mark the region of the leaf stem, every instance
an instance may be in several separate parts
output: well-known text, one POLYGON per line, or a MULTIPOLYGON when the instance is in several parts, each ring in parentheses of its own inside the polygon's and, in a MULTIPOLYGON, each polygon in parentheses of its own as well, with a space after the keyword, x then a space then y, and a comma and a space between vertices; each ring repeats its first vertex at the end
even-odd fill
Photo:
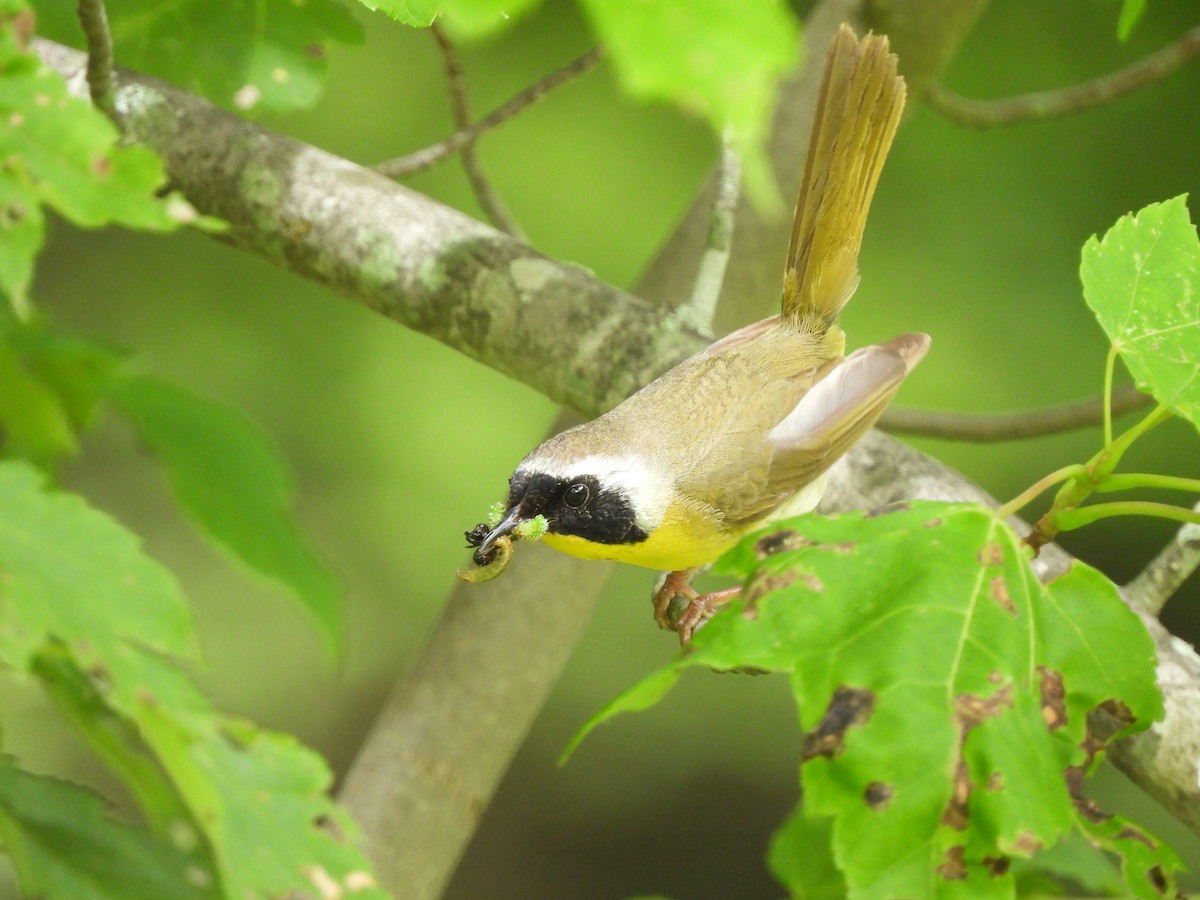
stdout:
POLYGON ((1111 346, 1106 359, 1103 398, 1103 425, 1104 445, 1110 445, 1113 440, 1112 422, 1113 388, 1113 380, 1116 358, 1118 352, 1116 346, 1111 346))
POLYGON ((1102 448, 1082 467, 1082 471, 1065 483, 1056 496, 1052 508, 1035 523, 1025 541, 1035 551, 1053 539, 1057 532, 1062 529, 1061 516, 1075 511, 1100 484, 1109 479, 1124 453, 1141 435, 1171 418, 1172 414, 1168 408, 1160 404, 1153 411, 1102 448))
POLYGON ((1107 493, 1142 488, 1153 488, 1200 493, 1200 479, 1196 479, 1151 473, 1113 473, 1095 487, 1097 493, 1107 493))
MULTIPOLYGON (((1131 602, 1139 605, 1153 615, 1157 616, 1170 598, 1200 565, 1200 528, 1194 523, 1184 523, 1169 543, 1135 578, 1125 585, 1122 592, 1131 602)), ((1200 513, 1200 502, 1193 509, 1200 513)))
POLYGON ((1081 464, 1070 464, 1050 473, 1032 485, 1016 497, 996 510, 997 517, 1003 519, 1008 518, 1055 484, 1072 479, 1087 472, 1085 466, 1081 464))
POLYGON ((1078 508, 1061 510, 1055 516, 1055 522, 1060 530, 1072 530, 1105 518, 1124 515, 1138 515, 1151 516, 1183 522, 1200 524, 1200 514, 1197 510, 1150 501, 1117 501, 1078 508))

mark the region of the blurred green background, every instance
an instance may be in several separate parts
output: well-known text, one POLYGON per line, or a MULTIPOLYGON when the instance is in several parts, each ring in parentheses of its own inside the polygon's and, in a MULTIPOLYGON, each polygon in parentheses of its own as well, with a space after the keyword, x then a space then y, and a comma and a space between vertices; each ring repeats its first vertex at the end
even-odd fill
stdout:
MULTIPOLYGON (((403 673, 435 620, 465 556, 460 535, 500 496, 511 467, 544 433, 556 409, 530 390, 297 278, 195 233, 153 238, 116 231, 83 233, 58 224, 40 262, 34 297, 63 326, 134 350, 147 368, 247 410, 296 469, 300 525, 345 585, 348 640, 340 669, 324 666, 317 640, 285 597, 206 545, 176 512, 153 461, 118 422, 103 422, 65 473, 67 483, 144 536, 149 550, 178 574, 194 604, 209 667, 198 676, 222 707, 299 736, 344 772, 392 681, 403 673)), ((878 189, 862 260, 862 287, 844 317, 852 345, 881 340, 910 329, 930 332, 935 348, 900 396, 900 404, 972 411, 1012 410, 1082 398, 1100 390, 1106 343, 1082 302, 1077 273, 1082 242, 1130 210, 1185 192, 1200 194, 1200 66, 1094 112, 981 133, 963 130, 915 102, 878 189)), ((661 893, 682 899, 778 896, 762 861, 768 836, 794 802, 799 734, 783 681, 692 672, 659 709, 601 728, 563 769, 554 761, 577 727, 610 698, 677 651, 674 638, 653 627, 647 601, 653 575, 628 568, 617 576, 471 845, 448 897, 586 898, 661 893)), ((603 65, 482 140, 478 152, 499 193, 538 249, 628 288, 682 213, 716 156, 711 133, 674 109, 630 102, 603 65)), ((1115 40, 1117 0, 996 0, 946 75, 947 84, 972 97, 992 97, 1074 83, 1129 63, 1197 24, 1195 0, 1156 0, 1126 46, 1115 40)), ((431 36, 365 13, 366 46, 334 49, 328 91, 316 109, 266 124, 359 162, 372 163, 432 143, 453 131, 440 59, 431 36)), ((463 48, 472 108, 479 115, 592 46, 588 28, 571 2, 550 0, 495 41, 463 48)), ((1099 442, 1096 430, 1012 445, 972 446, 917 442, 1001 497, 1009 497, 1051 469, 1089 457, 1099 442)), ((116 795, 120 793, 29 684, 3 682, 7 748, 35 770, 68 774, 116 795)), ((1157 521, 1108 520, 1063 542, 1120 582, 1136 573, 1173 531, 1157 521)), ((1200 442, 1189 428, 1171 423, 1134 449, 1128 468, 1200 477, 1200 442)), ((444 203, 479 214, 456 159, 408 182, 444 203)), ((1156 810, 1111 771, 1099 786, 1104 805, 1137 815, 1156 810)), ((1172 603, 1166 618, 1175 631, 1194 640, 1200 587, 1194 580, 1172 603)), ((1161 815, 1147 824, 1198 862, 1195 839, 1161 815)))

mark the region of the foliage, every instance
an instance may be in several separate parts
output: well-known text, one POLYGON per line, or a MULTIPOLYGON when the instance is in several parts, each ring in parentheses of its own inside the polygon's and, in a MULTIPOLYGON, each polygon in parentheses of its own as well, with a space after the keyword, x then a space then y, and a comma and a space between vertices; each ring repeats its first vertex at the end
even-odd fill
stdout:
MULTIPOLYGON (((142 821, 118 824, 95 794, 0 761, 0 836, 29 894, 71 897, 309 895, 380 896, 347 820, 327 797, 330 775, 323 761, 291 739, 219 712, 186 674, 201 662, 186 603, 171 574, 142 550, 138 538, 82 499, 53 487, 52 474, 103 410, 121 413, 162 460, 178 501, 208 535, 251 568, 291 588, 332 652, 340 632, 335 585, 287 517, 290 483, 276 454, 237 413, 132 369, 123 354, 49 326, 32 313, 28 291, 49 208, 75 224, 165 230, 197 219, 181 197, 160 197, 163 166, 147 149, 121 142, 116 128, 30 54, 20 27, 25 0, 0 0, 0 197, 0 394, 0 663, 40 684, 136 802, 142 821)), ((1099 810, 1081 789, 1111 736, 1090 728, 1104 716, 1125 734, 1160 716, 1150 640, 1106 578, 1083 565, 1045 586, 1034 577, 1021 542, 996 515, 961 504, 915 504, 874 515, 797 519, 783 535, 755 537, 725 563, 748 584, 745 596, 698 633, 692 653, 651 676, 595 719, 655 704, 689 666, 752 667, 788 674, 805 734, 801 750, 805 801, 778 830, 768 856, 773 873, 796 895, 1005 896, 1049 873, 1083 873, 1096 864, 1096 846, 1123 863, 1121 879, 1099 865, 1089 890, 1158 897, 1179 865, 1170 850, 1137 826, 1099 810)), ((1087 524, 1080 503, 1093 491, 1164 483, 1155 476, 1118 476, 1112 471, 1131 442, 1171 412, 1198 424, 1196 309, 1196 238, 1180 197, 1130 216, 1085 249, 1083 275, 1087 300, 1134 376, 1165 407, 1066 474, 1046 531, 1087 524)), ((683 105, 735 136, 760 203, 772 191, 760 150, 775 79, 795 58, 796 27, 780 3, 712 0, 686 5, 582 2, 630 92, 683 105)), ((361 38, 347 0, 238 0, 223 4, 137 0, 109 9, 119 63, 170 79, 230 108, 284 110, 311 104, 322 88, 328 46, 361 38)), ((408 25, 425 26, 441 13, 457 35, 485 35, 535 5, 534 0, 361 0, 408 25)), ((70 3, 39 3, 39 32, 79 43, 70 3)), ((1118 30, 1124 39, 1142 16, 1145 0, 1124 0, 1118 30)))
MULTIPOLYGON (((688 654, 642 681, 596 716, 575 740, 619 712, 644 709, 658 702, 688 667, 770 671, 789 675, 804 732, 801 751, 803 802, 776 834, 768 859, 776 876, 796 896, 1012 897, 1017 887, 1015 862, 1031 859, 1035 874, 1041 854, 1069 835, 1122 861, 1122 885, 1112 893, 1154 898, 1170 892, 1180 863, 1172 851, 1137 825, 1099 809, 1084 793, 1084 783, 1112 736, 1146 728, 1162 714, 1152 640, 1106 576, 1080 563, 1044 586, 1029 566, 1030 551, 1059 529, 1089 522, 1078 505, 1094 490, 1162 484, 1160 476, 1115 476, 1113 470, 1133 441, 1172 411, 1195 423, 1195 377, 1200 368, 1200 335, 1195 276, 1200 251, 1182 197, 1123 218, 1104 238, 1087 242, 1082 272, 1087 301, 1140 384, 1164 404, 1140 424, 1104 446, 1087 465, 1067 467, 1048 482, 1066 481, 1053 507, 1024 544, 1003 519, 1046 486, 1042 483, 997 514, 971 505, 918 502, 866 514, 799 518, 747 539, 718 565, 744 582, 742 594, 697 634, 688 654)), ((1171 486, 1200 491, 1200 485, 1173 478, 1171 486)), ((1144 504, 1115 512, 1155 512, 1144 504)))
MULTIPOLYGON (((622 0, 580 0, 627 90, 638 97, 673 102, 706 118, 718 134, 728 133, 745 160, 747 187, 760 206, 773 209, 779 202, 762 146, 775 97, 775 82, 797 61, 797 28, 785 6, 771 0, 701 0, 689 3, 629 3, 622 0)), ((363 0, 369 8, 380 8, 405 24, 427 24, 440 12, 454 33, 469 38, 490 34, 536 5, 536 0, 501 2, 497 0, 429 0, 425 2, 363 0)))
MULTIPOLYGON (((157 76, 194 91, 222 106, 244 110, 286 110, 310 105, 319 97, 328 67, 325 51, 331 43, 356 43, 362 40, 361 28, 342 0, 228 0, 219 4, 203 0, 163 3, 158 0, 135 0, 107 5, 116 58, 125 66, 157 76)), ((78 27, 73 18, 74 4, 50 3, 38 5, 39 29, 50 37, 78 44, 78 27)))
POLYGON ((1081 564, 1046 587, 1037 582, 1017 536, 989 511, 966 505, 924 502, 871 514, 800 518, 749 539, 722 561, 725 570, 745 580, 744 595, 697 634, 690 652, 616 701, 591 724, 656 701, 686 668, 760 669, 790 676, 805 733, 801 753, 804 803, 776 837, 771 850, 772 868, 792 892, 805 896, 827 890, 828 865, 811 865, 815 835, 823 835, 851 896, 1013 896, 1012 859, 1029 857, 1075 829, 1113 853, 1132 854, 1127 883, 1140 896, 1157 896, 1152 880, 1169 876, 1177 861, 1162 845, 1147 858, 1138 839, 1116 840, 1111 817, 1092 823, 1079 789, 1101 743, 1088 726, 1088 713, 1105 705, 1118 712, 1123 726, 1145 729, 1162 711, 1154 681, 1154 649, 1148 635, 1105 577, 1081 564))
POLYGON ((1123 217, 1101 238, 1093 237, 1084 246, 1081 270, 1085 299, 1141 389, 1148 392, 1177 415, 1200 427, 1200 354, 1196 353, 1195 329, 1200 323, 1200 240, 1187 212, 1186 194, 1123 217))
POLYGON ((118 145, 116 127, 85 101, 68 96, 64 81, 29 50, 19 25, 28 8, 22 0, 0 1, 0 119, 7 124, 0 134, 0 260, 0 298, 7 297, 19 309, 24 308, 35 257, 45 237, 44 205, 80 226, 93 227, 113 222, 137 228, 168 230, 195 216, 188 205, 177 196, 170 201, 156 199, 153 194, 165 181, 161 163, 147 147, 118 145))
MULTIPOLYGON (((175 888, 161 896, 186 896, 198 886, 218 883, 223 896, 324 891, 329 883, 363 896, 378 896, 365 863, 346 842, 353 833, 349 822, 325 795, 330 776, 322 760, 290 739, 217 712, 179 667, 182 661, 198 659, 187 607, 172 576, 143 552, 134 536, 78 497, 45 489, 44 477, 24 461, 0 462, 0 605, 4 619, 0 639, 0 659, 7 668, 36 675, 99 754, 128 785, 160 843, 176 847, 175 888)), ((96 801, 83 792, 59 790, 53 803, 61 816, 71 812, 77 832, 109 831, 86 839, 133 861, 150 855, 160 869, 169 846, 149 851, 146 835, 135 829, 113 831, 95 811, 96 801)), ((6 845, 21 848, 19 869, 35 888, 45 863, 36 849, 47 824, 27 811, 29 792, 52 790, 10 770, 6 845)))

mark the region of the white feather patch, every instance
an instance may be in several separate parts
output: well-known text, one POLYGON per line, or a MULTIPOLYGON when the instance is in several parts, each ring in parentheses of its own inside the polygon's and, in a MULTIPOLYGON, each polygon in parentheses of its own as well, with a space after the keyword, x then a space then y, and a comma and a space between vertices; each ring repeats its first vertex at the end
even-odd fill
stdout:
POLYGON ((547 458, 532 458, 524 460, 517 469, 517 473, 539 473, 566 480, 586 475, 596 478, 602 488, 621 491, 628 499, 636 515, 637 525, 648 533, 661 524, 674 496, 672 484, 652 472, 641 457, 629 455, 616 456, 596 454, 569 461, 547 458))

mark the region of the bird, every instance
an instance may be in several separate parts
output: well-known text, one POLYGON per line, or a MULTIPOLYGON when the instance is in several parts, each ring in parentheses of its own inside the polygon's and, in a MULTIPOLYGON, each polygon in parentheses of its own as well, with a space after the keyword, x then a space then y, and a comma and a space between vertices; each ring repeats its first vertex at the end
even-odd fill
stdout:
POLYGON ((849 353, 837 317, 859 284, 858 257, 870 204, 905 103, 906 87, 885 35, 870 34, 861 39, 843 24, 827 53, 785 265, 780 313, 729 334, 671 369, 602 416, 549 438, 526 456, 513 472, 499 518, 466 533, 477 564, 486 565, 538 515, 544 519, 543 541, 555 549, 581 558, 614 560, 664 572, 653 593, 654 616, 660 627, 676 630, 683 644, 737 589, 701 595, 690 585, 693 577, 747 535, 772 521, 813 511, 823 494, 826 471, 872 426, 931 344, 928 334, 912 333, 849 353), (680 614, 677 595, 688 601, 680 614))

